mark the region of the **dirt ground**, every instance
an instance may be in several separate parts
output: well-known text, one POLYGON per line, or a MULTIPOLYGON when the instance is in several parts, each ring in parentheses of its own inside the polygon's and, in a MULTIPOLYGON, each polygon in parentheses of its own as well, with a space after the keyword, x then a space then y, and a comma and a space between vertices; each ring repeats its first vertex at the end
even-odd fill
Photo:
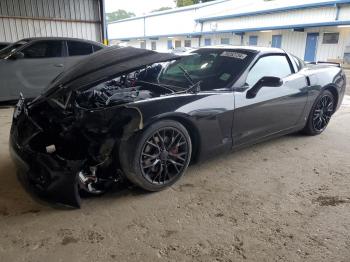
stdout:
POLYGON ((190 167, 187 173, 176 185, 162 192, 149 194, 133 188, 124 188, 100 197, 85 199, 80 210, 60 210, 33 201, 22 188, 16 178, 15 169, 8 152, 8 140, 12 108, 0 109, 0 262, 29 261, 27 262, 47 261, 254 261, 350 261, 350 97, 347 96, 341 109, 334 116, 327 130, 321 136, 311 137, 291 135, 264 143, 190 167))

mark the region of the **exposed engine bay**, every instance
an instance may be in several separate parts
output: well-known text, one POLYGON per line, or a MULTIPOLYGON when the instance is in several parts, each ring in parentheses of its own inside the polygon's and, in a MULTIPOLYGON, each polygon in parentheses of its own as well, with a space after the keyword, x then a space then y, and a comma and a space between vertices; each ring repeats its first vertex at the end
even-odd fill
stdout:
POLYGON ((82 92, 78 92, 76 96, 76 101, 81 107, 88 108, 97 108, 120 105, 126 103, 138 101, 170 94, 173 94, 175 91, 169 88, 154 82, 155 81, 150 82, 146 81, 150 78, 155 79, 157 74, 162 70, 162 65, 157 64, 147 67, 113 79, 100 84, 82 92))

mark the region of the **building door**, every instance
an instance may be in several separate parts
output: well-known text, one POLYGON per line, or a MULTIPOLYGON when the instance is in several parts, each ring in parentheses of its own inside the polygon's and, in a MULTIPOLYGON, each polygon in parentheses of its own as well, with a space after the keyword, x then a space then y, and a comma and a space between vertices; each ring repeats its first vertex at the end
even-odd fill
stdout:
POLYGON ((249 36, 249 45, 252 46, 257 46, 258 38, 258 36, 249 36))
POLYGON ((272 37, 272 41, 271 46, 277 48, 281 48, 282 36, 283 35, 273 35, 272 37))
POLYGON ((181 40, 175 40, 175 48, 180 48, 181 46, 181 40))
POLYGON ((173 41, 171 40, 167 40, 167 48, 169 49, 173 49, 173 41))
POLYGON ((317 33, 309 33, 307 34, 306 43, 304 61, 314 62, 316 59, 316 55, 318 38, 319 34, 317 33))

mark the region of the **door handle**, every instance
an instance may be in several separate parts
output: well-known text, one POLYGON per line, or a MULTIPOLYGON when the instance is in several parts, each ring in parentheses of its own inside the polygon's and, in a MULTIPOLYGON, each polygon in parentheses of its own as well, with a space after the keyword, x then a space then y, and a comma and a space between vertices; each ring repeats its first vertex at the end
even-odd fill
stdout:
POLYGON ((64 67, 64 65, 62 64, 56 64, 53 66, 58 67, 64 67))

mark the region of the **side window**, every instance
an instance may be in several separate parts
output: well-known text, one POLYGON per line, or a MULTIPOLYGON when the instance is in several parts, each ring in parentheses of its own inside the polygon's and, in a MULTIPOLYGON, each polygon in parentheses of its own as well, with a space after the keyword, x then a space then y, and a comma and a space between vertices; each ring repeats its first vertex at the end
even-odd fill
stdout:
POLYGON ((247 84, 251 87, 255 85, 262 77, 267 76, 272 76, 276 77, 283 78, 291 74, 292 72, 286 56, 282 55, 269 55, 271 56, 266 56, 262 57, 257 61, 248 74, 246 81, 247 84))
POLYGON ((93 52, 92 45, 88 43, 81 42, 75 41, 67 41, 68 51, 69 56, 77 56, 88 55, 92 53, 93 52))
POLYGON ((93 52, 96 52, 102 49, 102 47, 101 46, 93 45, 92 46, 93 48, 93 52))
POLYGON ((22 52, 24 54, 24 58, 47 58, 58 57, 62 57, 62 41, 39 41, 41 42, 36 42, 29 46, 23 49, 22 52))

